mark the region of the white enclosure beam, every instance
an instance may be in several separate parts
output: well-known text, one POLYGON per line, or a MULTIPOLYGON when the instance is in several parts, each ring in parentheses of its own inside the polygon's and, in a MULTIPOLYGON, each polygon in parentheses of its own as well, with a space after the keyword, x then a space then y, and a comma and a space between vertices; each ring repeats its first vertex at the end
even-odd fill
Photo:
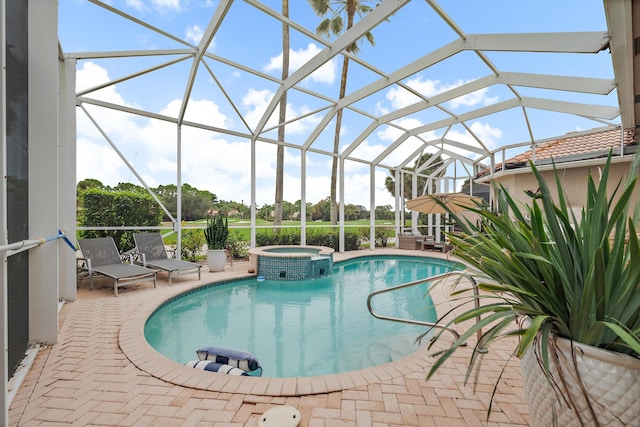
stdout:
POLYGON ((618 101, 620 106, 623 129, 635 129, 640 115, 636 110, 635 98, 638 93, 634 84, 634 66, 637 62, 638 55, 634 55, 633 41, 635 36, 633 32, 633 6, 638 7, 637 2, 618 0, 605 0, 604 4, 607 22, 611 38, 610 45, 612 60, 616 76, 618 101))
MULTIPOLYGON (((76 85, 76 60, 66 59, 59 62, 59 119, 59 185, 59 227, 68 236, 76 236, 77 171, 76 120, 75 91, 76 85)), ((77 276, 76 255, 74 251, 61 249, 60 254, 60 298, 69 301, 75 300, 77 291, 77 276)))
POLYGON ((282 93, 301 81, 326 63, 360 38, 374 27, 394 13, 410 0, 387 0, 370 12, 343 34, 336 39, 330 46, 324 49, 309 61, 305 63, 287 78, 282 85, 274 95, 269 105, 266 109, 256 128, 256 134, 261 133, 267 122, 273 113, 281 97, 282 93))
POLYGON ((207 50, 215 34, 222 22, 233 2, 233 0, 221 0, 218 5, 206 29, 203 34, 197 49, 188 77, 184 95, 183 95, 181 107, 178 116, 178 124, 182 124, 191 93, 201 62, 202 58, 207 50))
MULTIPOLYGON (((57 234, 59 227, 59 191, 58 112, 58 68, 57 19, 57 3, 46 0, 30 0, 28 18, 29 38, 28 42, 29 50, 28 54, 29 72, 28 78, 29 92, 28 104, 29 142, 29 217, 28 221, 30 237, 48 236, 57 234)), ((58 240, 54 243, 40 246, 30 251, 29 256, 29 342, 34 343, 56 344, 58 340, 59 262, 59 251, 70 250, 62 241, 58 240)))

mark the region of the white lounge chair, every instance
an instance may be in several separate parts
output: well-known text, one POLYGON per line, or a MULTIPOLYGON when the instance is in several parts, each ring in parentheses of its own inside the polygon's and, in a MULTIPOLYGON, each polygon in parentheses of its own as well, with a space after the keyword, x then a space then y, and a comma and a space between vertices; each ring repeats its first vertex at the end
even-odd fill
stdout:
POLYGON ((159 270, 167 271, 169 276, 169 284, 171 287, 172 281, 172 275, 178 275, 198 272, 198 281, 201 277, 201 265, 196 263, 170 258, 167 255, 162 237, 160 233, 136 233, 133 235, 136 246, 136 249, 141 258, 137 261, 143 266, 159 270))
POLYGON ((118 251, 113 238, 109 237, 103 238, 90 238, 77 240, 85 263, 83 268, 88 271, 90 283, 90 289, 93 289, 93 278, 94 274, 100 274, 114 279, 114 295, 118 296, 118 287, 140 282, 153 280, 154 288, 156 287, 156 279, 157 271, 142 266, 124 263, 118 251))

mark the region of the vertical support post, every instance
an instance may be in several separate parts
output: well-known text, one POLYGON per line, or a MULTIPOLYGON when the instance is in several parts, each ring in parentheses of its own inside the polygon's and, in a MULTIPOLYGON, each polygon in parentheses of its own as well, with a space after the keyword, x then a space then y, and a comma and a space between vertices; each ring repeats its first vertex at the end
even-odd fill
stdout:
MULTIPOLYGON (((415 211, 412 211, 412 234, 414 234, 418 233, 419 212, 415 211)), ((412 196, 410 197, 414 198, 418 196, 417 195, 418 179, 417 174, 414 173, 412 176, 412 196)))
MULTIPOLYGON (((29 153, 28 162, 29 234, 35 237, 56 234, 59 228, 58 181, 59 174, 58 131, 58 76, 57 3, 46 0, 30 0, 28 10, 28 70, 28 93, 29 153), (49 214, 43 215, 45 209, 49 214)), ((56 344, 58 338, 59 262, 59 250, 68 250, 64 242, 57 240, 49 244, 41 246, 29 252, 29 342, 36 343, 56 344)))
POLYGON ((370 166, 370 229, 370 249, 375 249, 375 234, 376 228, 375 205, 375 167, 372 163, 370 166))
POLYGON ((395 243, 397 248, 399 244, 399 237, 402 233, 404 226, 405 221, 404 216, 404 199, 403 195, 400 191, 400 180, 401 174, 399 169, 395 169, 394 175, 395 207, 396 238, 395 243))
MULTIPOLYGON (((60 86, 59 95, 59 165, 59 218, 60 228, 74 243, 76 234, 76 190, 77 186, 76 161, 76 99, 75 95, 76 79, 76 59, 67 59, 59 62, 60 77, 59 82, 60 86)), ((60 243, 60 298, 70 301, 76 300, 77 286, 77 275, 76 254, 65 245, 60 243)), ((56 230, 50 230, 48 234, 53 234, 56 230)))
POLYGON ((255 138, 252 138, 250 144, 250 157, 250 165, 251 187, 250 212, 251 236, 250 247, 252 248, 256 246, 256 142, 255 138))
POLYGON ((177 141, 177 151, 176 155, 177 159, 177 190, 176 213, 176 223, 174 227, 177 234, 176 249, 175 258, 181 259, 182 218, 182 177, 181 173, 182 157, 182 127, 181 123, 177 123, 177 136, 176 134, 177 141))
MULTIPOLYGON (((427 231, 427 235, 431 235, 435 237, 436 233, 434 229, 434 219, 435 215, 433 214, 428 214, 427 217, 427 226, 428 224, 427 231)), ((428 194, 432 193, 433 181, 434 180, 431 176, 427 180, 426 193, 428 194)))
POLYGON ((302 246, 306 245, 306 155, 307 153, 305 149, 301 149, 301 203, 300 207, 301 235, 301 244, 302 246))
POLYGON ((340 199, 339 206, 339 252, 345 252, 344 237, 344 174, 344 158, 339 156, 339 175, 338 173, 339 181, 339 186, 340 194, 339 201, 340 199))

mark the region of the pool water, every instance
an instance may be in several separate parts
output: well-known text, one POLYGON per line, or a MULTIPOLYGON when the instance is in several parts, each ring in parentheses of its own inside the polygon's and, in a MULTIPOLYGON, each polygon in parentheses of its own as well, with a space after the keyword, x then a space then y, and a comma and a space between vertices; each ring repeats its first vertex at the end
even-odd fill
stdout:
MULTIPOLYGON (((456 268, 456 264, 431 258, 375 256, 360 258, 335 264, 331 275, 304 281, 258 281, 254 278, 204 288, 180 296, 156 310, 145 324, 145 336, 150 345, 166 357, 181 363, 197 359, 196 349, 208 346, 224 347, 251 352, 259 359, 265 377, 296 377, 321 375, 356 370, 393 361, 415 352, 419 348, 414 339, 426 328, 373 318, 367 308, 366 298, 371 292, 404 283, 444 273, 456 268)), ((373 310, 382 315, 434 322, 436 318, 436 312, 426 291, 429 284, 420 285, 376 296, 372 302, 373 310)))

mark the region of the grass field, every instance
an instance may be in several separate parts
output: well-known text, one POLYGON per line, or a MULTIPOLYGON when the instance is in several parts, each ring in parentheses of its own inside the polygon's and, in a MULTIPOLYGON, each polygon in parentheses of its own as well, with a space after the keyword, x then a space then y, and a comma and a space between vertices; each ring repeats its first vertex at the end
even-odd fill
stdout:
MULTIPOLYGON (((251 231, 250 227, 251 223, 249 219, 228 218, 230 233, 234 234, 239 240, 249 241, 251 231)), ((363 236, 368 236, 369 220, 363 219, 364 220, 345 221, 345 228, 350 229, 362 229, 363 236)), ((334 226, 328 221, 315 221, 306 223, 308 232, 313 232, 323 229, 338 229, 338 226, 334 226)), ((202 230, 206 224, 206 219, 183 223, 183 230, 194 229, 202 230)), ((389 236, 393 235, 394 222, 387 220, 376 220, 376 228, 389 228, 388 232, 389 236)), ((256 219, 256 225, 258 234, 261 230, 273 230, 273 222, 267 221, 260 219, 256 219)), ((300 221, 283 221, 282 225, 278 228, 285 229, 294 229, 299 230, 301 223, 300 221)), ((171 223, 161 223, 165 228, 158 230, 164 235, 172 231, 173 228, 171 223)), ((169 245, 176 243, 176 234, 174 233, 164 238, 164 242, 169 245)), ((411 227, 411 221, 405 221, 405 227, 411 227)), ((79 230, 76 237, 79 238, 79 230)))
MULTIPOLYGON (((228 218, 230 232, 235 234, 243 240, 250 240, 250 227, 251 223, 249 219, 228 218)), ((306 224, 308 230, 327 229, 338 228, 338 226, 334 226, 328 221, 315 221, 306 224)), ((359 228, 368 229, 370 224, 368 220, 345 221, 345 228, 359 228)), ((198 228, 202 228, 206 223, 206 219, 184 223, 183 229, 198 228)), ((301 221, 283 221, 282 225, 278 228, 285 229, 289 228, 294 229, 299 229, 301 225, 301 221)), ((256 219, 256 226, 259 232, 260 229, 273 229, 273 222, 256 219)), ((387 220, 376 220, 376 227, 389 227, 391 233, 394 227, 394 222, 387 220)), ((164 239, 166 244, 175 244, 177 235, 173 234, 164 239)), ((162 231, 163 234, 171 230, 170 224, 166 223, 162 225, 167 225, 167 229, 162 231)), ((410 221, 406 221, 406 227, 410 226, 410 221)), ((369 234, 367 230, 365 234, 369 234)))

